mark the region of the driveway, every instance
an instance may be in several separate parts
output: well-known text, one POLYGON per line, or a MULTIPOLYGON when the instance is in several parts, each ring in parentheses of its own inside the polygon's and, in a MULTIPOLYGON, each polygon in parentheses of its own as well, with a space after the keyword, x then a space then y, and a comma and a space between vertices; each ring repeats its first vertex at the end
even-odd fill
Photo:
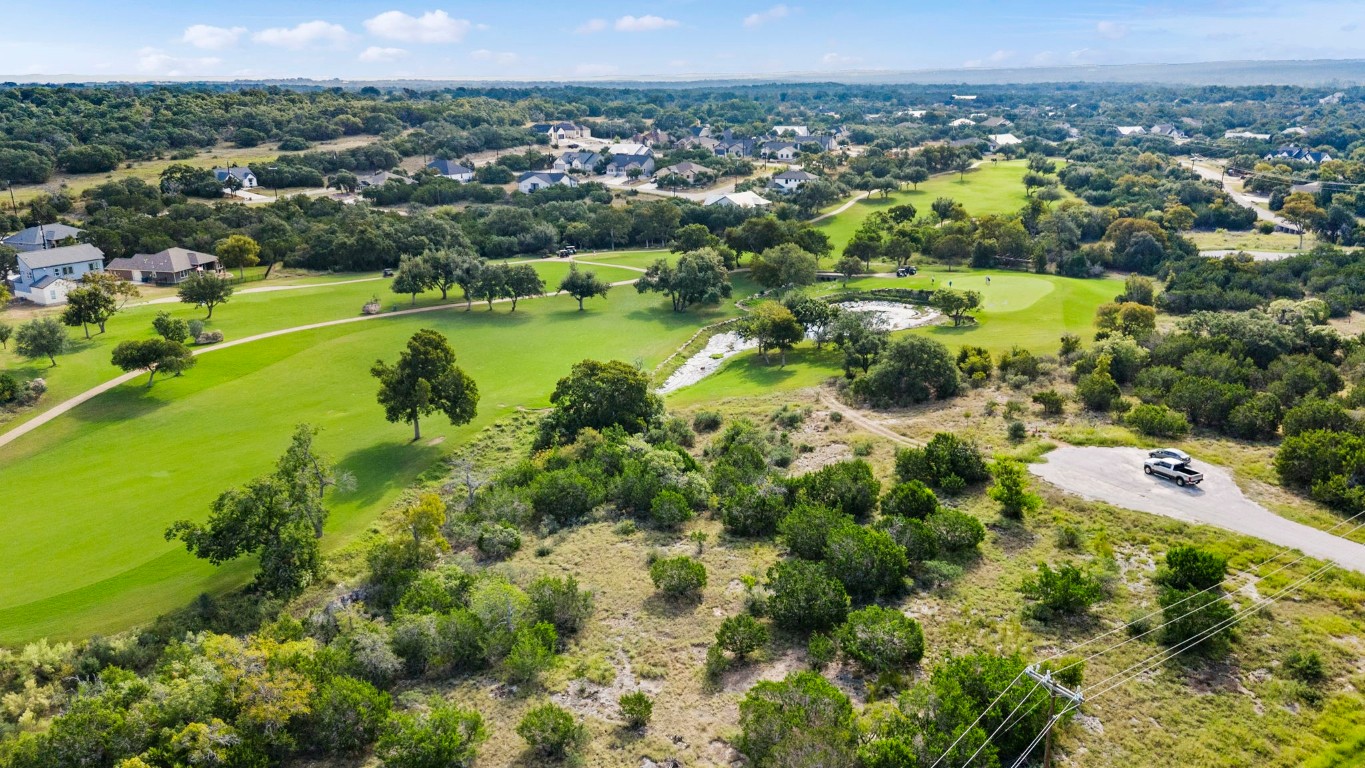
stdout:
POLYGON ((1160 515, 1189 523, 1205 524, 1268 541, 1274 544, 1299 550, 1309 556, 1329 561, 1356 572, 1365 573, 1365 546, 1279 516, 1245 497, 1232 479, 1228 470, 1196 460, 1192 465, 1206 476, 1200 486, 1178 487, 1172 482, 1144 474, 1142 467, 1147 451, 1134 448, 1107 448, 1066 446, 1046 454, 1045 463, 1029 465, 1030 472, 1064 490, 1092 501, 1101 501, 1123 508, 1160 515))
POLYGON ((1233 184, 1234 178, 1230 176, 1225 176, 1220 168, 1215 168, 1203 165, 1190 160, 1189 167, 1203 178, 1221 184, 1225 192, 1237 203, 1254 211, 1260 220, 1273 222, 1277 225, 1290 226, 1289 222, 1263 206, 1268 205, 1268 200, 1254 197, 1234 188, 1233 184))

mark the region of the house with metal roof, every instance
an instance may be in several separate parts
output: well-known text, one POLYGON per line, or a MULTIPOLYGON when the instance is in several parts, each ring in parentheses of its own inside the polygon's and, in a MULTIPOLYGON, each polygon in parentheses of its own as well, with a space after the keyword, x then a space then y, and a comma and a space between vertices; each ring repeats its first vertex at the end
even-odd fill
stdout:
POLYGON ((520 175, 517 182, 518 190, 527 194, 556 185, 574 187, 578 186, 578 180, 572 176, 566 173, 547 171, 528 171, 520 175))
POLYGON ((137 283, 148 283, 160 285, 177 285, 194 274, 202 272, 216 273, 221 270, 218 256, 176 247, 172 247, 154 254, 137 254, 131 257, 113 259, 107 266, 106 270, 125 280, 137 283))
POLYGON ((18 276, 12 282, 13 291, 16 298, 46 306, 64 304, 68 293, 86 273, 104 271, 103 252, 92 244, 80 244, 19 253, 17 258, 18 276))
POLYGON ((462 183, 467 183, 473 180, 474 174, 473 168, 469 168, 445 158, 437 158, 425 167, 435 170, 438 175, 458 181, 462 183))
POLYGON ((249 168, 243 167, 232 166, 225 168, 215 168, 213 172, 218 181, 227 184, 231 178, 239 182, 241 189, 251 189, 258 186, 258 181, 256 176, 249 168))
POLYGON ((0 240, 3 244, 11 247, 20 252, 43 250, 54 248, 65 241, 73 241, 83 233, 82 229, 64 224, 52 223, 38 225, 24 229, 0 240))
POLYGON ((818 179, 818 177, 803 170, 789 170, 780 174, 774 175, 770 181, 769 187, 784 192, 791 192, 796 190, 807 183, 818 179))

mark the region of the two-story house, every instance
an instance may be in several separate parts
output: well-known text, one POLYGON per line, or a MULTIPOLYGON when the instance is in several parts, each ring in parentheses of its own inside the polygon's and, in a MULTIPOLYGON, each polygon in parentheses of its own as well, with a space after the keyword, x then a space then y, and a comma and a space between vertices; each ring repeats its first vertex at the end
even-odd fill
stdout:
POLYGON ((248 168, 244 167, 231 166, 226 168, 215 168, 213 172, 218 181, 225 184, 229 184, 229 179, 235 179, 240 185, 240 189, 252 189, 258 187, 258 180, 254 173, 248 168))
POLYGON ((18 276, 12 283, 15 297, 45 306, 65 303, 67 293, 87 272, 104 272, 104 256, 100 249, 88 243, 18 253, 17 258, 18 276))
POLYGON ((4 238, 0 242, 21 252, 41 250, 54 248, 67 241, 73 242, 83 233, 81 229, 67 225, 54 223, 29 227, 4 238))

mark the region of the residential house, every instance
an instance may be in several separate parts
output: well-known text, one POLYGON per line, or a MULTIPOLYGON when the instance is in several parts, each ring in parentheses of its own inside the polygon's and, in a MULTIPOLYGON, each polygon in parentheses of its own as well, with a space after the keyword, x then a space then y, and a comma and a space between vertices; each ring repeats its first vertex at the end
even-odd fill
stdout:
POLYGON ((659 169, 655 172, 655 178, 661 180, 670 176, 676 176, 684 178, 690 184, 695 183, 698 177, 714 176, 716 172, 705 166, 690 162, 684 162, 659 169))
POLYGON ((927 114, 927 110, 919 109, 902 109, 893 113, 893 117, 908 117, 914 119, 918 119, 922 118, 927 114))
POLYGON ((656 147, 665 147, 673 143, 671 137, 666 132, 656 129, 649 130, 651 131, 635 134, 631 139, 632 142, 653 148, 656 147))
POLYGON ((27 228, 6 237, 0 242, 21 252, 44 250, 54 248, 64 241, 73 241, 83 233, 81 229, 63 224, 51 223, 27 228))
POLYGON ((767 141, 762 144, 759 149, 759 154, 765 158, 786 161, 794 160, 799 152, 798 145, 790 141, 780 140, 778 141, 767 141))
POLYGON ((771 204, 770 201, 751 191, 718 194, 709 196, 703 201, 703 205, 707 206, 718 205, 716 206, 746 208, 765 207, 771 204))
POLYGON ((988 128, 999 128, 1012 126, 1012 122, 1005 118, 997 116, 995 117, 991 117, 982 122, 981 125, 988 128))
POLYGON ((642 144, 634 143, 613 144, 607 150, 611 158, 606 168, 606 175, 613 177, 629 176, 632 169, 638 168, 641 175, 646 176, 651 175, 655 168, 654 154, 652 149, 642 144))
POLYGON ((989 136, 989 142, 993 151, 1001 147, 1022 144, 1022 140, 1010 133, 998 134, 989 136))
POLYGON ((583 150, 567 152, 561 155, 552 165, 552 170, 562 173, 574 171, 591 173, 602 160, 602 155, 595 152, 583 150))
POLYGON ((823 135, 799 139, 799 146, 803 149, 807 149, 813 145, 817 146, 823 151, 832 151, 837 149, 839 140, 837 136, 823 135))
POLYGON ((1116 130, 1119 135, 1125 137, 1129 136, 1142 135, 1146 133, 1145 127, 1140 126, 1116 126, 1116 130))
POLYGON ((83 275, 90 272, 102 272, 104 268, 103 252, 92 244, 79 244, 18 253, 17 257, 18 275, 12 282, 14 297, 45 306, 65 303, 67 292, 75 287, 83 275))
POLYGON ((1305 193, 1315 195, 1322 193, 1323 186, 1321 182, 1310 182, 1306 183, 1293 184, 1290 188, 1291 193, 1305 193))
POLYGON ((387 171, 378 171, 368 174, 357 174, 357 180, 360 187, 377 187, 382 186, 390 181, 396 181, 403 184, 409 184, 416 183, 414 179, 387 171))
POLYGON ((1255 133, 1245 130, 1229 130, 1224 132, 1224 138, 1243 139, 1266 141, 1270 139, 1270 134, 1265 134, 1255 133))
POLYGON ((547 171, 529 171, 523 173, 518 177, 517 184, 518 190, 527 194, 556 185, 562 185, 575 188, 579 183, 577 179, 566 173, 547 171))
POLYGON ((225 184, 229 184, 229 179, 236 179, 240 184, 240 189, 252 189, 258 186, 257 176, 248 168, 231 166, 226 168, 215 168, 213 172, 218 181, 225 184))
POLYGON ((1293 126, 1280 132, 1284 135, 1305 136, 1310 132, 1306 129, 1299 126, 1293 126))
POLYGON ((152 283, 160 285, 170 285, 179 284, 194 274, 204 272, 216 273, 221 270, 219 259, 215 255, 174 247, 152 254, 137 254, 131 257, 114 259, 107 265, 106 270, 125 280, 137 283, 152 283))
POLYGON ((949 127, 956 127, 971 126, 977 124, 972 119, 963 117, 954 120, 949 123, 949 127))
POLYGON ((1325 97, 1319 99, 1317 103, 1324 105, 1335 105, 1340 104, 1345 97, 1344 92, 1336 92, 1325 97))
POLYGON ((552 142, 570 139, 591 138, 590 128, 571 122, 557 122, 555 123, 547 123, 535 124, 531 127, 533 132, 547 135, 552 142))
POLYGON ((755 155, 756 142, 751 139, 743 139, 723 138, 714 146, 714 152, 717 156, 748 157, 755 155))
POLYGON ((720 142, 716 139, 706 136, 693 136, 689 135, 684 137, 676 142, 675 146, 681 149, 692 148, 701 148, 715 153, 715 149, 720 142))
POLYGON ((1304 162, 1315 165, 1332 160, 1328 153, 1312 151, 1296 146, 1283 146, 1264 156, 1264 160, 1286 160, 1304 162))
POLYGON ((474 170, 445 158, 438 158, 427 164, 426 168, 435 170, 438 175, 464 183, 472 182, 474 175, 474 170))
POLYGON ((807 183, 818 179, 818 177, 803 170, 789 170, 772 177, 769 187, 784 192, 791 192, 796 190, 807 183))
POLYGON ((974 101, 977 99, 977 95, 967 95, 953 94, 952 99, 956 101, 974 101))
POLYGON ((1171 124, 1156 124, 1149 130, 1149 134, 1167 137, 1173 139, 1181 139, 1185 138, 1185 134, 1181 131, 1171 124))
POLYGON ((777 125, 772 130, 772 135, 777 136, 787 136, 799 138, 807 137, 811 135, 807 126, 801 125, 777 125))

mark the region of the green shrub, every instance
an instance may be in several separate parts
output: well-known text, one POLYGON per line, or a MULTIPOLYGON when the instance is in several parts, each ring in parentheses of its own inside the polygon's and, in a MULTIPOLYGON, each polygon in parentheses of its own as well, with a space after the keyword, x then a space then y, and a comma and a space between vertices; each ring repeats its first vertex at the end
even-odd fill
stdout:
POLYGON ((784 517, 779 525, 779 531, 790 552, 797 557, 809 560, 820 560, 824 557, 830 531, 847 521, 852 521, 851 517, 822 505, 805 502, 800 502, 784 517))
POLYGON ((434 699, 426 712, 410 713, 395 712, 390 715, 376 748, 376 753, 383 761, 386 768, 429 768, 433 766, 450 766, 454 768, 468 768, 474 764, 478 747, 489 735, 478 712, 448 705, 438 699, 434 699))
POLYGON ((807 657, 813 669, 822 669, 833 661, 837 653, 838 647, 833 638, 829 634, 815 633, 810 636, 807 646, 807 657))
POLYGON ((1051 415, 1058 415, 1063 413, 1064 409, 1064 398, 1053 389, 1049 389, 1033 394, 1032 401, 1037 404, 1042 406, 1044 414, 1051 415))
POLYGON ((751 653, 767 645, 769 638, 768 629, 751 615, 740 614, 726 618, 716 633, 715 645, 734 655, 737 660, 743 659, 751 653))
POLYGON ((933 531, 941 548, 947 552, 957 552, 974 548, 984 540, 985 528, 976 518, 957 510, 942 508, 925 520, 933 531))
POLYGON ((939 550, 938 538, 933 529, 923 520, 907 517, 885 516, 877 521, 876 527, 886 532, 905 552, 907 558, 911 563, 934 559, 937 555, 939 550))
POLYGON ((857 599, 868 600, 878 597, 897 594, 903 589, 908 563, 905 550, 886 532, 847 522, 831 531, 826 551, 825 563, 831 576, 839 580, 851 596, 857 599))
POLYGON ((574 576, 563 577, 541 576, 534 580, 527 590, 536 620, 550 623, 560 635, 572 635, 579 631, 593 611, 593 596, 589 591, 580 589, 574 576))
POLYGON ((739 536, 769 536, 775 532, 780 520, 786 515, 786 502, 785 493, 781 487, 770 484, 759 486, 745 484, 737 487, 721 501, 720 518, 727 532, 739 536))
POLYGON ((500 523, 485 522, 480 525, 476 542, 476 547, 483 556, 491 559, 500 560, 509 557, 521 548, 522 540, 518 529, 500 523))
POLYGON ((335 676, 320 686, 313 700, 311 710, 307 718, 309 739, 313 748, 325 753, 340 754, 354 754, 360 752, 377 738, 390 713, 391 701, 389 694, 379 691, 367 682, 344 676, 335 676))
POLYGON ((507 682, 519 685, 528 685, 537 683, 541 674, 553 663, 554 653, 558 638, 553 626, 547 622, 539 622, 532 626, 522 628, 516 632, 510 649, 503 661, 503 675, 507 682))
POLYGON ((587 728, 578 723, 570 712, 552 703, 546 703, 527 712, 516 727, 516 731, 529 745, 534 752, 546 758, 562 759, 586 743, 588 736, 587 728))
POLYGON ((688 556, 676 557, 659 559, 650 565, 649 570, 651 579, 657 589, 670 597, 699 596, 708 581, 705 566, 700 562, 688 556))
POLYGON ((654 525, 663 529, 675 529, 691 518, 693 513, 686 498, 680 493, 671 489, 664 489, 655 496, 650 506, 650 518, 654 525))
POLYGON ((598 504, 602 503, 605 495, 600 483, 596 480, 570 468, 541 473, 531 485, 531 504, 537 515, 554 526, 561 527, 577 524, 586 518, 598 504))
POLYGON ((703 410, 698 412, 694 415, 693 422, 693 429, 699 433, 709 433, 719 429, 723 422, 723 417, 718 411, 708 410, 703 410))
POLYGON ((1004 377, 1018 376, 1030 381, 1036 379, 1041 373, 1041 362, 1030 352, 1016 345, 1001 355, 998 364, 999 370, 1004 377))
POLYGON ((880 501, 881 514, 889 516, 899 516, 922 520, 926 518, 938 508, 938 500, 932 490, 919 480, 912 480, 894 486, 880 501))
POLYGON ((919 623, 896 610, 874 605, 852 612, 837 633, 840 647, 847 656, 859 664, 865 671, 875 673, 899 670, 920 660, 924 652, 924 638, 919 623))
POLYGON ((1133 408, 1125 415, 1124 420, 1131 428, 1145 435, 1158 437, 1177 438, 1188 434, 1190 426, 1186 416, 1163 405, 1142 404, 1133 408))
POLYGON ((739 722, 741 734, 736 747, 756 766, 848 766, 854 764, 853 748, 856 734, 854 710, 846 695, 816 672, 799 672, 788 675, 783 681, 760 681, 748 691, 739 706, 739 722))
POLYGON ((653 701, 648 695, 641 691, 637 691, 630 693, 624 694, 618 698, 618 705, 623 719, 628 727, 635 729, 640 729, 647 726, 652 716, 653 706, 653 701))
POLYGON ((6 405, 18 400, 22 391, 22 387, 17 378, 11 373, 7 371, 0 371, 0 405, 6 405))
POLYGON ((778 562, 768 570, 766 587, 770 593, 768 611, 775 624, 783 628, 800 631, 814 631, 827 630, 843 622, 849 609, 849 598, 844 586, 830 575, 821 563, 799 560, 778 562))
POLYGON ((1027 429, 1025 425, 1022 421, 1010 421, 1007 427, 1007 435, 1010 440, 1016 442, 1024 440, 1027 436, 1027 429))
POLYGON ((1112 358, 1106 354, 1099 357, 1092 372, 1081 377, 1076 388, 1077 396, 1086 408, 1093 411, 1108 412, 1121 397, 1121 392, 1111 372, 1112 358))
POLYGON ((1297 650, 1289 652, 1283 663, 1283 667, 1286 673, 1290 678, 1309 685, 1317 685, 1326 681, 1327 675, 1324 663, 1320 655, 1315 651, 1302 651, 1297 650))
POLYGON ((1055 570, 1045 563, 1038 563, 1036 574, 1025 579, 1020 588, 1021 593, 1037 602, 1032 611, 1032 615, 1040 620, 1046 621, 1056 614, 1080 614, 1104 597, 1103 586, 1097 578, 1069 564, 1062 564, 1055 570))
POLYGON ((1060 549, 1077 550, 1081 550, 1085 541, 1081 530, 1075 526, 1063 524, 1058 526, 1055 533, 1055 538, 1056 544, 1060 549))
POLYGON ((860 459, 834 463, 789 481, 789 487, 793 496, 805 495, 810 501, 838 510, 859 520, 868 519, 876 507, 881 484, 874 476, 870 464, 860 459))
POLYGON ((981 347, 965 345, 957 352, 956 363, 962 374, 970 379, 976 379, 976 374, 981 374, 979 381, 983 382, 990 377, 993 366, 992 356, 989 351, 981 347))
POLYGON ((937 433, 924 448, 901 448, 896 455, 895 464, 897 479, 902 482, 918 480, 930 486, 945 489, 945 482, 963 486, 985 481, 990 476, 980 450, 972 443, 949 433, 937 433), (948 480, 955 477, 956 481, 948 480))
POLYGON ((1164 564, 1157 572, 1156 579, 1157 583, 1175 590, 1207 590, 1221 584, 1226 575, 1226 558, 1216 554, 1188 545, 1178 545, 1171 548, 1166 554, 1164 564))
POLYGON ((1224 655, 1231 647, 1232 620, 1236 614, 1234 607, 1227 601, 1221 591, 1182 590, 1165 587, 1159 593, 1158 600, 1163 610, 1163 627, 1160 640, 1165 645, 1180 645, 1181 652, 1193 651, 1216 657, 1224 655))
POLYGON ((1021 463, 1013 460, 1001 460, 994 463, 992 471, 996 480, 987 493, 990 497, 1000 503, 1002 514, 1009 519, 1022 520, 1026 514, 1037 510, 1041 503, 1041 497, 1028 490, 1026 471, 1021 463))

